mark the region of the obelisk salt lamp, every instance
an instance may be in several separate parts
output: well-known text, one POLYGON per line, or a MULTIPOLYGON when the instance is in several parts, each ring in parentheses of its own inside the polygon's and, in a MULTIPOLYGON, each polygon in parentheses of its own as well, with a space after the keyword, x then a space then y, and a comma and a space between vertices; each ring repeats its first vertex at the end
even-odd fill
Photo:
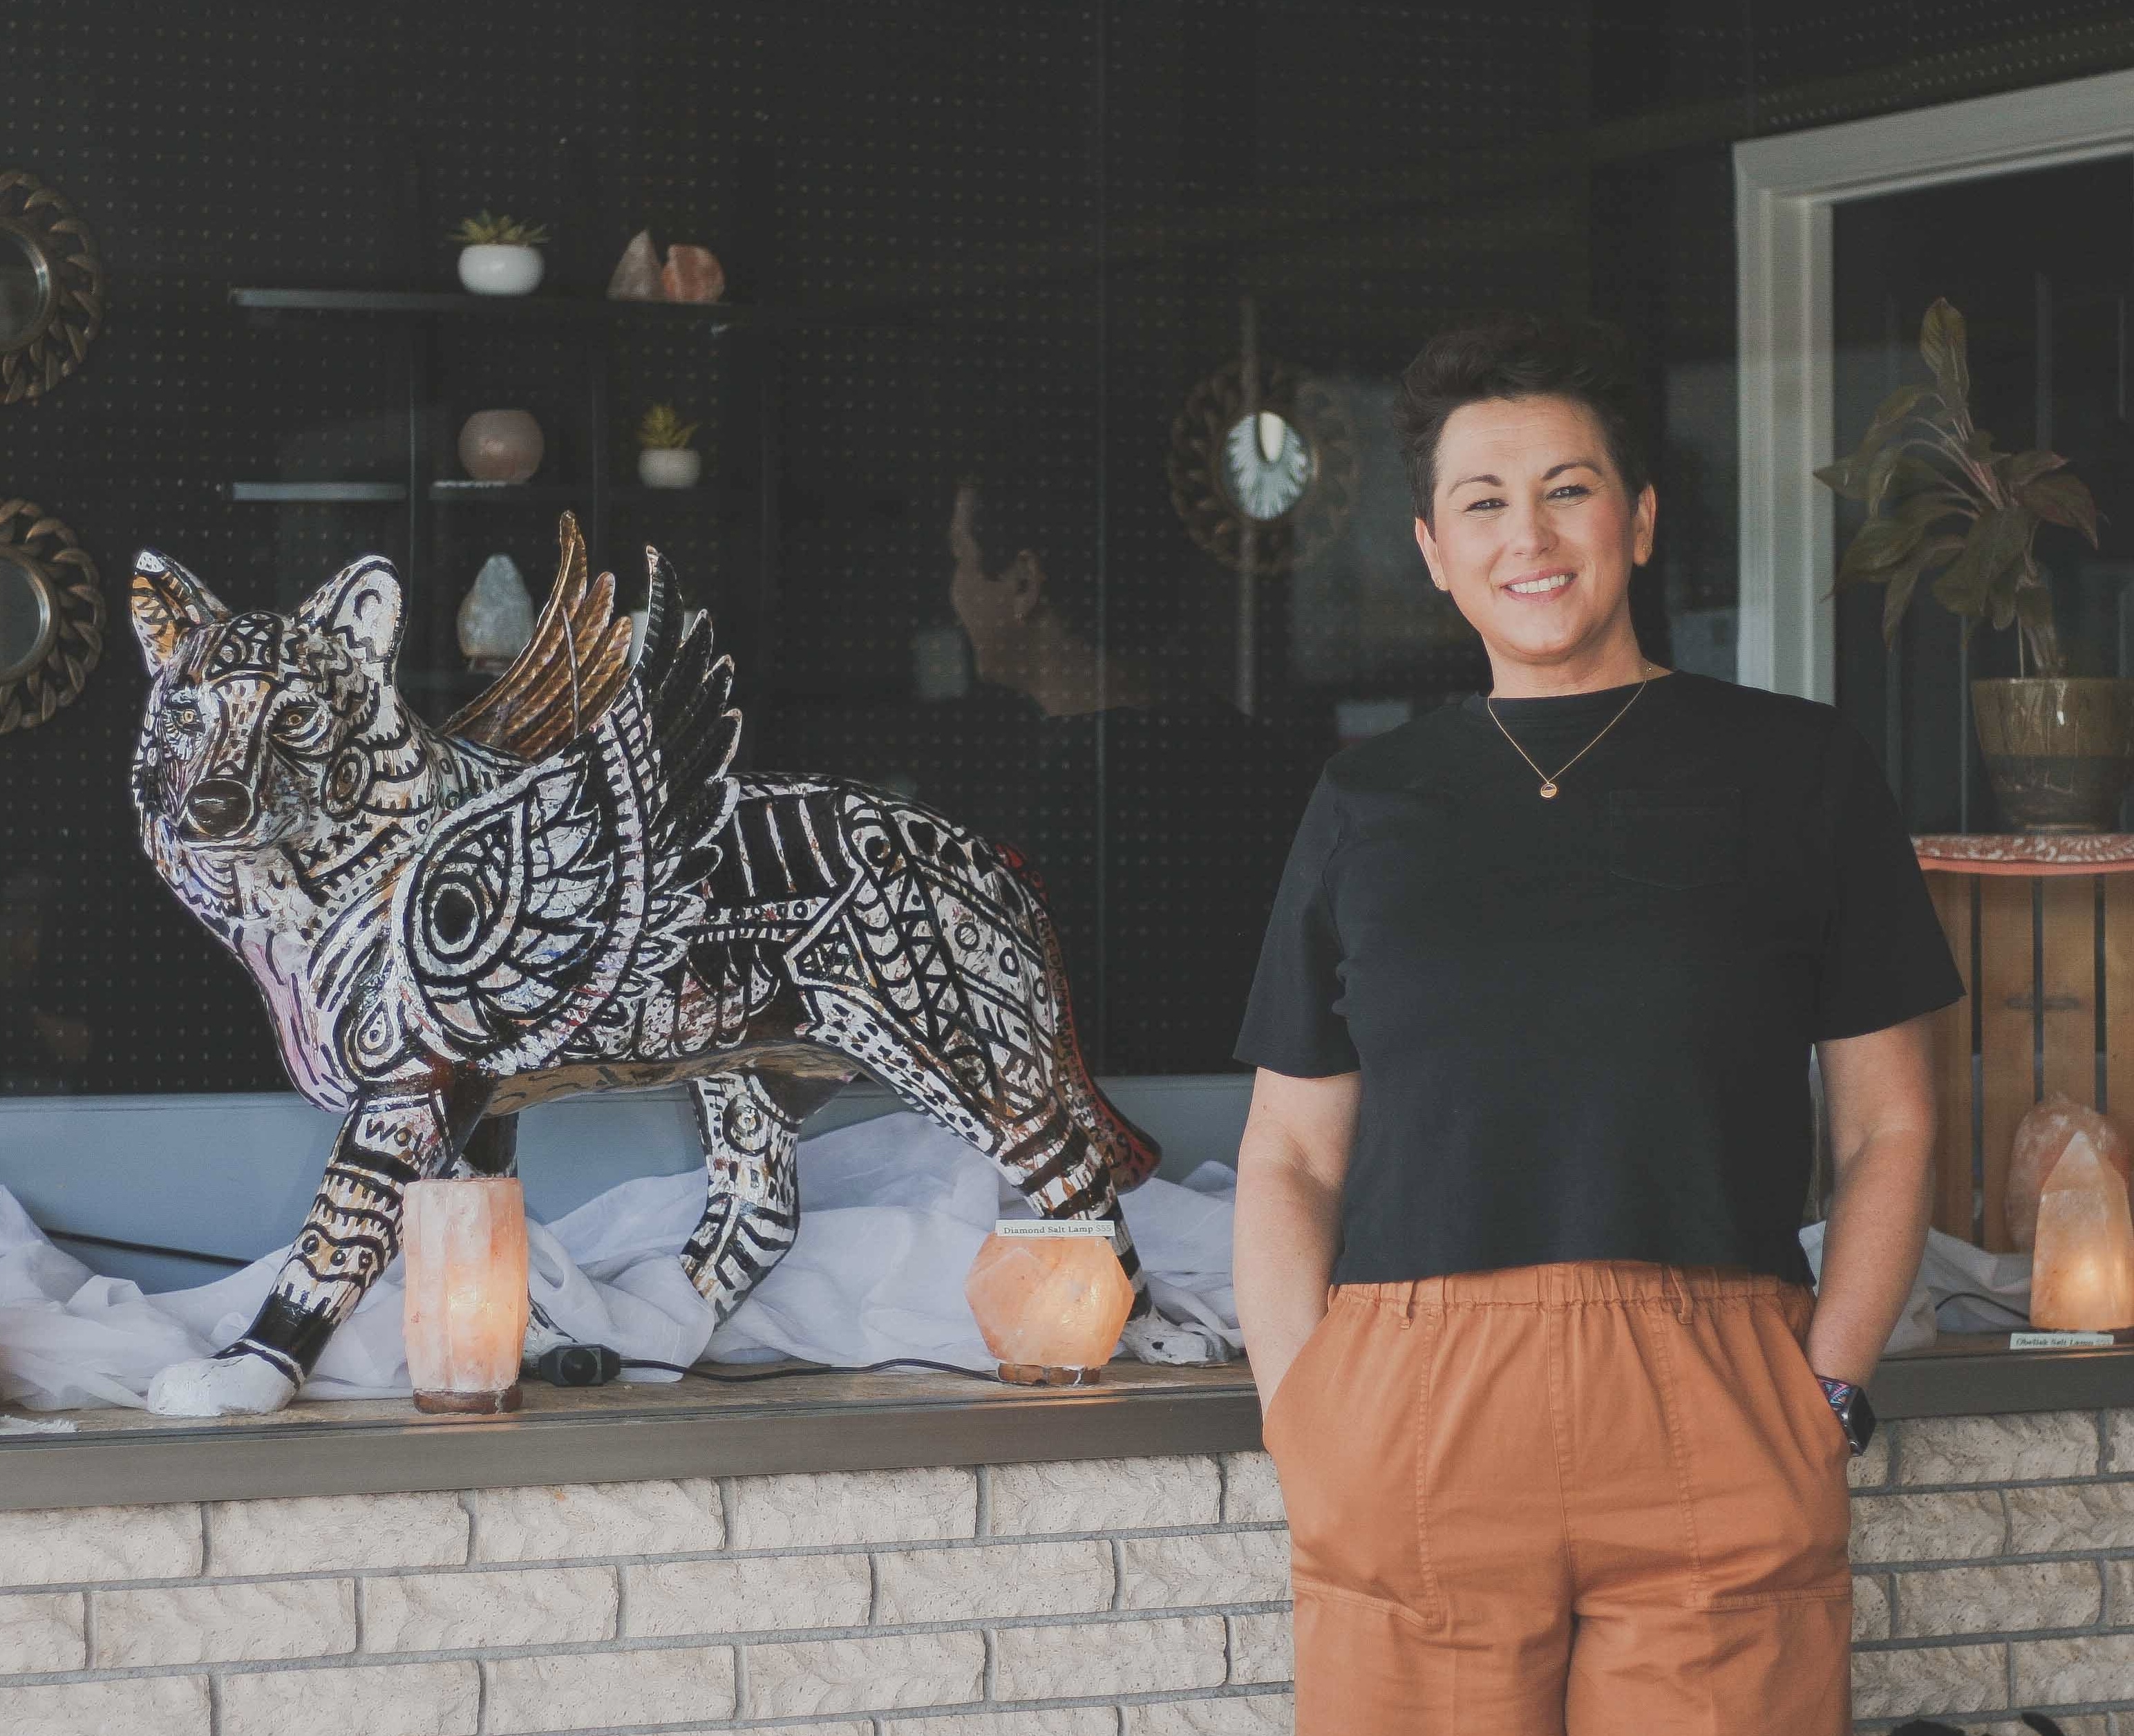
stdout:
POLYGON ((2134 1326, 2134 1226, 2126 1180, 2099 1154, 2086 1133, 2076 1132, 2046 1179, 2040 1198, 2033 1263, 2030 1316, 2032 1325, 2044 1329, 2111 1331, 2134 1326))
POLYGON ((1076 1386, 1095 1383, 1115 1348, 1133 1301, 1133 1290, 1114 1251, 1109 1224, 1085 1221, 1007 1220, 997 1223, 973 1261, 966 1283, 966 1297, 1002 1381, 1018 1384, 1076 1386))
POLYGON ((404 1191, 403 1220, 405 1343, 416 1407, 422 1411, 483 1414, 514 1410, 522 1404, 519 1377, 529 1314, 529 1254, 522 1189, 516 1179, 468 1179, 413 1182, 404 1191))

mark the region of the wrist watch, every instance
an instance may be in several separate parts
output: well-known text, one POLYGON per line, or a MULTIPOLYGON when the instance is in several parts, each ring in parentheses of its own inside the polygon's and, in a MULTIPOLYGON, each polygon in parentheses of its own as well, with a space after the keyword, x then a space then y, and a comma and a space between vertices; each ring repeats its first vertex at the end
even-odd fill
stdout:
POLYGON ((1842 1380, 1818 1376, 1818 1380, 1845 1434, 1854 1457, 1866 1452, 1876 1425, 1876 1415, 1864 1388, 1842 1380))

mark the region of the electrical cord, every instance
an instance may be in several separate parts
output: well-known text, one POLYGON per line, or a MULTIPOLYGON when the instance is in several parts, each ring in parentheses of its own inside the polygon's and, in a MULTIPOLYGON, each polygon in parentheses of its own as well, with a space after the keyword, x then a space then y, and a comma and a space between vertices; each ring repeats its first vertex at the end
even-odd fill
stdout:
POLYGON ((922 1358, 898 1357, 861 1366, 819 1365, 813 1364, 747 1373, 717 1373, 701 1367, 688 1367, 647 1359, 623 1359, 621 1366, 625 1368, 649 1368, 725 1383, 746 1383, 799 1377, 839 1373, 871 1372, 907 1367, 941 1372, 992 1383, 997 1378, 992 1374, 922 1358))

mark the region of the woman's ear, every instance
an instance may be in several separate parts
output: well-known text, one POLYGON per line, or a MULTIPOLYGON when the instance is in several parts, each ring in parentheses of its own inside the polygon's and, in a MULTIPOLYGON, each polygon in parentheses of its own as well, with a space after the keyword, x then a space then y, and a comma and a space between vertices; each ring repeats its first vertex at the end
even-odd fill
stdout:
POLYGON ((1019 551, 1005 576, 1012 587, 1011 608, 1017 623, 1027 622, 1044 606, 1046 577, 1040 558, 1035 552, 1027 548, 1019 551))
POLYGON ((1418 517, 1414 521, 1415 538, 1433 583, 1441 591, 1448 591, 1449 587, 1439 575, 1438 548, 1430 526, 1427 519, 1418 517))
POLYGON ((1639 492, 1634 510, 1634 539, 1633 565, 1644 567, 1651 558, 1654 544, 1657 507, 1655 489, 1649 482, 1639 492))

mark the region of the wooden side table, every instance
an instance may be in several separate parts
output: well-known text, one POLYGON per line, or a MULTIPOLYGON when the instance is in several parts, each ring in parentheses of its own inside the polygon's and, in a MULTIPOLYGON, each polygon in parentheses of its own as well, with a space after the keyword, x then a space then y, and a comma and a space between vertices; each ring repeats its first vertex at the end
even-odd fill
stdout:
POLYGON ((1939 1126, 1935 1157, 1934 1226, 1992 1251, 2011 1250, 2004 1207, 2009 1160, 2017 1125, 2035 1102, 2052 1090, 2134 1123, 2134 834, 1932 834, 1913 841, 1967 995, 1934 1017, 1939 1126))

